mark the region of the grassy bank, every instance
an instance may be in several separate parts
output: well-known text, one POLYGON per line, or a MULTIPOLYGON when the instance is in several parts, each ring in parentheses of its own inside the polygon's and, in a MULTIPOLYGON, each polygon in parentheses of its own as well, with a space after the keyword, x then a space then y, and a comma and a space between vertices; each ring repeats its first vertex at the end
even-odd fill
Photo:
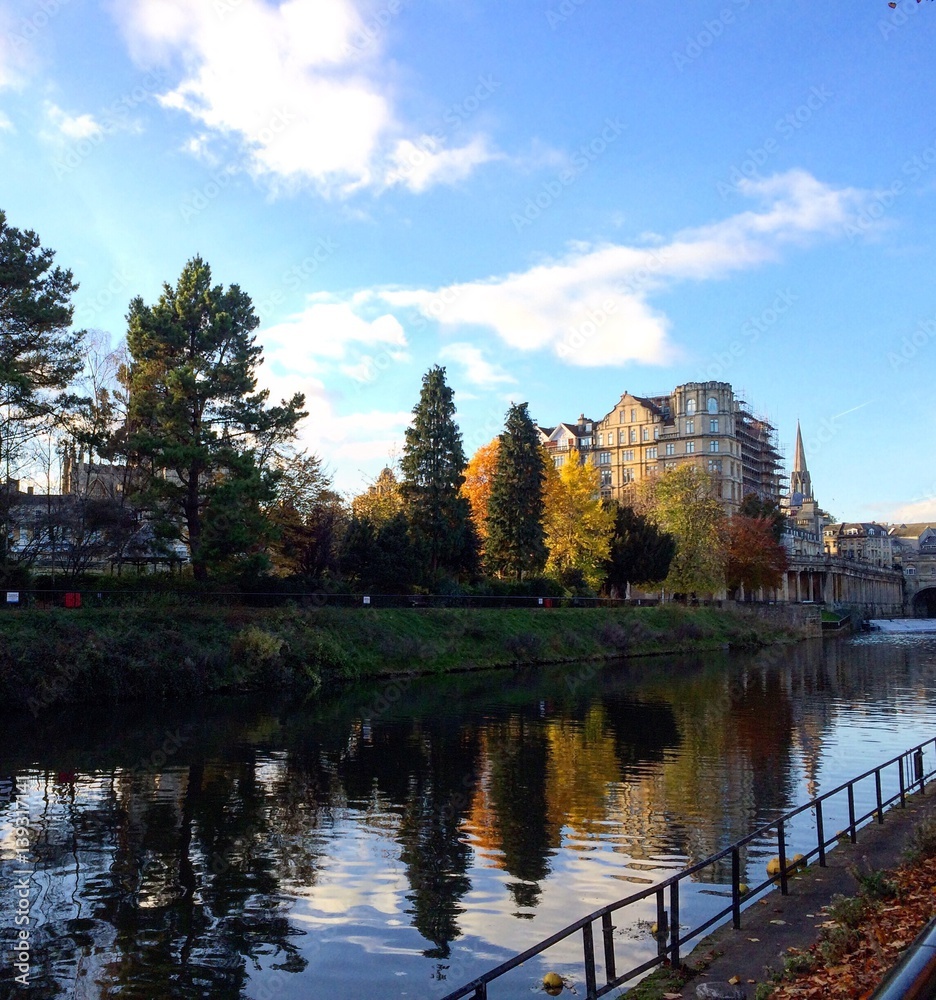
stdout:
POLYGON ((430 610, 321 608, 264 610, 157 606, 137 608, 65 610, 16 610, 0 615, 0 706, 7 710, 26 708, 34 712, 68 703, 189 698, 216 692, 260 689, 329 690, 348 680, 405 673, 426 673, 718 648, 725 645, 750 646, 801 639, 796 630, 724 609, 679 607, 592 609, 434 609, 430 610))

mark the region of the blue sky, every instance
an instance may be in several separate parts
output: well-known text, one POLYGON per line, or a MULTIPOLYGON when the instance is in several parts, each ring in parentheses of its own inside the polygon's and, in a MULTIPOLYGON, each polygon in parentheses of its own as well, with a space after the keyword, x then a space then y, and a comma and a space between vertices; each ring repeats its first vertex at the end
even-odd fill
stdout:
POLYGON ((437 362, 448 368, 468 453, 498 433, 509 401, 526 401, 541 424, 605 415, 623 392, 660 393, 688 380, 724 379, 775 424, 789 460, 799 418, 818 499, 840 518, 907 521, 936 518, 932 399, 936 369, 936 124, 931 113, 936 10, 912 0, 767 4, 753 0, 650 4, 600 0, 7 0, 0 12, 0 203, 12 225, 35 229, 79 281, 75 323, 123 338, 126 307, 135 294, 151 303, 195 253, 210 262, 215 280, 249 292, 262 319, 263 381, 277 397, 301 389, 311 410, 302 437, 330 466, 340 489, 356 493, 398 449, 425 370, 437 362))

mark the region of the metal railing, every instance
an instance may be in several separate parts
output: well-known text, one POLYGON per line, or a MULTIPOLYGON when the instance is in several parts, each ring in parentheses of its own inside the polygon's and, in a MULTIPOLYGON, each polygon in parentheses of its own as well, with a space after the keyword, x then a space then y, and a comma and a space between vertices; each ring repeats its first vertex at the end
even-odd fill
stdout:
POLYGON ((586 1000, 595 1000, 639 975, 668 962, 675 970, 681 967, 683 945, 730 918, 735 930, 741 929, 741 908, 771 886, 779 884, 781 893, 787 895, 789 881, 796 870, 814 858, 825 868, 827 851, 842 837, 855 844, 858 829, 871 820, 883 823, 885 809, 895 804, 906 805, 906 797, 916 786, 922 795, 926 780, 936 774, 936 767, 926 772, 923 755, 927 747, 936 748, 935 737, 788 812, 717 853, 689 867, 662 882, 600 908, 451 993, 442 1000, 488 1000, 488 986, 512 970, 576 934, 581 933, 586 1000), (653 957, 618 973, 612 915, 655 896, 657 952, 653 957), (731 859, 730 903, 691 928, 684 927, 680 921, 681 885, 705 869, 731 859), (778 873, 749 888, 742 881, 741 851, 754 841, 762 841, 775 832, 779 864, 778 873), (790 858, 787 841, 793 819, 808 814, 814 820, 815 844, 807 853, 790 858), (829 838, 824 830, 830 799, 844 794, 848 825, 829 838), (872 809, 859 815, 856 808, 856 786, 873 780, 872 809), (599 984, 594 925, 599 923, 603 963, 602 980, 599 984))

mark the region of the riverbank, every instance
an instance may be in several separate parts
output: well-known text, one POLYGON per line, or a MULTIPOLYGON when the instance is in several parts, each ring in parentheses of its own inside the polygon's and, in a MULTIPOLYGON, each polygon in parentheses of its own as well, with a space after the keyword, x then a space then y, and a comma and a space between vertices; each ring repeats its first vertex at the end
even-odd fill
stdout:
POLYGON ((269 689, 315 693, 363 678, 594 660, 733 647, 755 647, 800 640, 810 633, 804 625, 775 613, 763 616, 743 610, 678 606, 565 609, 385 609, 313 608, 252 609, 154 605, 111 609, 14 610, 0 615, 0 706, 7 711, 26 709, 35 714, 56 705, 146 699, 175 700, 218 693, 269 689))

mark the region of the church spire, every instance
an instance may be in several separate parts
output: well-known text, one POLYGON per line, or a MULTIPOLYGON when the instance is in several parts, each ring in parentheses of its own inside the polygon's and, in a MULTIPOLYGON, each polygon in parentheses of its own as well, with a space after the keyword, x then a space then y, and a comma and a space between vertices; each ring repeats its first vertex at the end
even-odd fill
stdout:
POLYGON ((811 480, 807 465, 799 421, 798 420, 793 467, 790 480, 790 491, 791 495, 799 493, 803 498, 812 498, 811 480))

